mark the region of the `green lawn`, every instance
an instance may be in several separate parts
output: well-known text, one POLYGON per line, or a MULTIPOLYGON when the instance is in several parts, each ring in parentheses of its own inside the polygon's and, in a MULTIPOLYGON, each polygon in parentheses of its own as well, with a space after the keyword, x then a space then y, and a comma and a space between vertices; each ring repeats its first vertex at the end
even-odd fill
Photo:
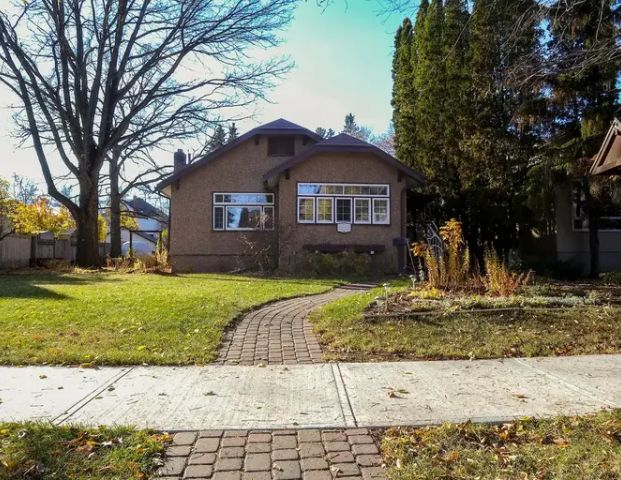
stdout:
POLYGON ((553 311, 534 312, 530 311, 489 314, 455 312, 442 316, 427 316, 418 318, 365 320, 361 317, 369 305, 376 297, 384 294, 383 288, 379 288, 369 292, 344 298, 329 304, 314 312, 311 318, 320 337, 326 357, 335 360, 363 361, 400 358, 419 359, 448 359, 495 358, 517 356, 543 356, 621 352, 621 308, 594 306, 577 309, 566 308, 553 311))
POLYGON ((389 469, 389 475, 392 480, 433 480, 437 479, 464 480, 516 480, 520 479, 547 480, 610 480, 621 478, 621 410, 582 417, 561 417, 543 420, 527 419, 502 425, 448 424, 436 427, 393 429, 386 432, 381 443, 382 454, 389 469))
POLYGON ((0 480, 32 479, 43 480, 61 479, 82 480, 144 480, 160 466, 166 442, 170 440, 168 435, 136 430, 128 427, 121 427, 90 429, 36 423, 0 424, 0 480))
POLYGON ((211 274, 174 275, 90 273, 76 274, 26 273, 0 275, 0 364, 78 364, 89 363, 114 365, 119 364, 203 364, 214 360, 224 328, 241 313, 263 303, 282 298, 323 292, 334 286, 336 282, 316 280, 266 278, 211 274))

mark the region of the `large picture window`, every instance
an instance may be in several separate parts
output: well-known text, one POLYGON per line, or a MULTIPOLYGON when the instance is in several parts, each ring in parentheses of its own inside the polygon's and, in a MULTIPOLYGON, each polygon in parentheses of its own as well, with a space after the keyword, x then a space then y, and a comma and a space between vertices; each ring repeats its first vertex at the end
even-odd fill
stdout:
POLYGON ((348 184, 326 183, 299 183, 297 189, 298 198, 297 205, 297 213, 298 223, 344 223, 390 225, 390 185, 376 184, 348 184))
POLYGON ((251 231, 274 230, 274 194, 270 193, 214 193, 213 198, 213 229, 220 231, 251 231))

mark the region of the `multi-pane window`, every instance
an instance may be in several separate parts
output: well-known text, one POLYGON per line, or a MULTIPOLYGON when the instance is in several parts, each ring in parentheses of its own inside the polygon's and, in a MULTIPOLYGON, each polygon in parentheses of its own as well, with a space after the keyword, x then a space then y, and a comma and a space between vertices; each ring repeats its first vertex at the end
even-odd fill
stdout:
POLYGON ((390 190, 389 185, 375 184, 347 184, 325 183, 298 183, 298 198, 297 211, 299 223, 344 223, 367 224, 380 224, 385 225, 390 224, 390 190))
POLYGON ((351 210, 352 206, 352 198, 336 198, 336 223, 351 223, 352 218, 352 214, 351 210))
POLYGON ((297 214, 299 223, 315 223, 315 214, 314 216, 315 208, 315 198, 310 198, 298 197, 297 214))
POLYGON ((354 198, 354 222, 356 223, 367 224, 371 223, 371 200, 368 198, 354 198))
POLYGON ((333 223, 334 219, 333 208, 334 203, 332 198, 323 198, 319 197, 321 198, 317 198, 317 207, 316 205, 317 213, 317 217, 316 219, 317 223, 333 223))
POLYGON ((213 212, 213 230, 228 231, 274 230, 274 194, 270 193, 214 193, 213 197, 214 201, 213 212))
POLYGON ((373 198, 373 223, 378 224, 389 224, 389 200, 386 198, 373 198))

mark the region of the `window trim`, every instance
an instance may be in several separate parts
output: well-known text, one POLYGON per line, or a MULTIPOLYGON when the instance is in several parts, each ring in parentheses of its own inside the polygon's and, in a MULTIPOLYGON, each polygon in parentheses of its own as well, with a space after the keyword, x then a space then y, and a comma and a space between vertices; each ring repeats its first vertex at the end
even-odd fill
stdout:
POLYGON ((334 224, 344 223, 349 224, 353 224, 353 217, 354 219, 353 210, 353 198, 351 197, 340 196, 335 198, 335 202, 334 203, 335 207, 334 224), (345 220, 338 220, 338 201, 349 201, 349 221, 345 220))
MULTIPOLYGON (((373 197, 354 197, 353 216, 353 224, 365 225, 372 224, 373 217, 372 216, 372 211, 373 197), (356 203, 359 201, 366 201, 367 203, 368 221, 360 221, 356 219, 356 203)), ((380 197, 383 198, 385 197, 380 197)))
POLYGON ((331 224, 335 223, 335 212, 334 208, 335 206, 334 197, 314 197, 315 199, 315 223, 320 224, 331 224), (331 208, 330 206, 331 211, 330 220, 319 220, 319 202, 322 200, 326 200, 330 202, 331 208))
POLYGON ((375 225, 390 225, 391 209, 391 205, 390 198, 386 197, 378 198, 377 197, 372 199, 372 223, 375 225), (386 221, 376 221, 375 216, 375 206, 376 200, 382 200, 386 201, 387 212, 387 217, 386 221))
POLYGON ((297 208, 296 211, 297 223, 304 224, 314 224, 316 219, 315 214, 316 203, 315 200, 316 197, 298 196, 296 204, 297 208), (312 220, 300 220, 300 206, 301 200, 308 200, 312 201, 312 220))

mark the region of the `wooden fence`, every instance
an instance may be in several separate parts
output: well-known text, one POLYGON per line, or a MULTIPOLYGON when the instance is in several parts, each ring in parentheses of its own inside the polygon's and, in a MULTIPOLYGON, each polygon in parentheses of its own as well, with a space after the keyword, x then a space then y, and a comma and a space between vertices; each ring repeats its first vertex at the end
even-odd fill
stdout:
POLYGON ((33 241, 33 237, 18 235, 10 235, 0 240, 0 268, 7 269, 28 267, 31 263, 33 241))
POLYGON ((62 260, 70 263, 74 261, 76 252, 75 240, 71 238, 65 238, 55 239, 50 233, 44 233, 37 236, 29 236, 12 234, 0 240, 0 268, 7 269, 23 268, 36 265, 39 261, 52 260, 62 260))

